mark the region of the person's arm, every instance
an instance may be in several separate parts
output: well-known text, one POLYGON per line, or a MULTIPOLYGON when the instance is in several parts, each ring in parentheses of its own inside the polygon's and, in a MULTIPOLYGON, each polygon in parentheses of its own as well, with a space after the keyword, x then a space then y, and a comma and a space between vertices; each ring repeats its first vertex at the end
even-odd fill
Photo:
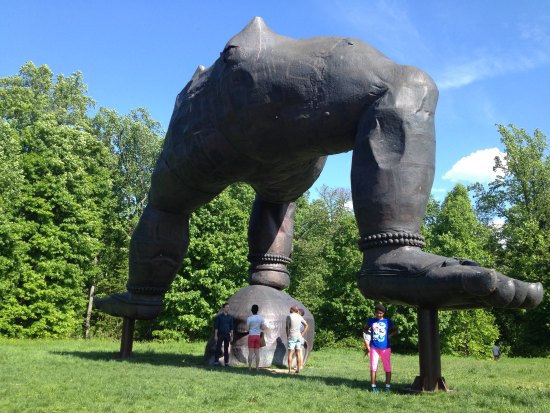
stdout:
POLYGON ((286 321, 286 330, 287 340, 290 335, 289 333, 290 323, 290 316, 287 316, 286 321))
POLYGON ((302 325, 304 325, 304 329, 301 333, 302 336, 304 336, 309 327, 306 321, 304 320, 302 320, 302 325))
POLYGON ((367 325, 365 325, 363 331, 363 339, 366 350, 370 350, 370 343, 371 335, 370 337, 371 331, 371 327, 370 327, 367 325))
POLYGON ((398 334, 398 330, 396 326, 394 324, 390 329, 389 336, 388 334, 388 339, 390 339, 394 337, 394 336, 398 334))
POLYGON ((216 316, 215 319, 214 337, 214 340, 217 341, 218 339, 218 334, 219 320, 219 316, 216 316))

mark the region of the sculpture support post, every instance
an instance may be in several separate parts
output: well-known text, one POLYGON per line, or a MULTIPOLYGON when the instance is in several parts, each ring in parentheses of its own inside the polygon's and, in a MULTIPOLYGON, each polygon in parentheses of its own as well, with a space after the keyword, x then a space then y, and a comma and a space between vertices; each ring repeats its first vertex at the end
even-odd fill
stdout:
POLYGON ((440 340, 439 336, 438 315, 437 309, 418 308, 417 315, 419 342, 419 353, 420 375, 416 377, 410 389, 418 392, 427 391, 431 392, 439 390, 450 391, 441 373, 440 340))
POLYGON ((135 319, 124 317, 123 319, 122 334, 120 352, 117 357, 119 359, 124 359, 132 357, 133 339, 134 330, 135 326, 135 319))

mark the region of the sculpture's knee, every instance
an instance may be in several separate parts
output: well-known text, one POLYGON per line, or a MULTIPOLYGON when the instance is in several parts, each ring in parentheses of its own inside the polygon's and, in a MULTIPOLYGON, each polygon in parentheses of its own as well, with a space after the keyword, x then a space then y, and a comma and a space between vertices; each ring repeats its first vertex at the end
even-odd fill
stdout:
POLYGON ((135 293, 157 295, 164 294, 170 286, 180 266, 187 249, 189 238, 188 215, 178 215, 147 208, 142 216, 138 225, 132 237, 130 245, 129 276, 127 287, 128 291, 135 293))
POLYGON ((392 95, 391 102, 397 110, 403 109, 409 115, 428 117, 433 117, 438 97, 438 90, 436 84, 430 76, 418 68, 411 66, 400 66, 392 95))
MULTIPOLYGON (((414 67, 408 66, 398 66, 386 92, 375 104, 372 112, 367 114, 364 127, 367 131, 366 136, 369 148, 367 152, 371 152, 377 166, 391 169, 403 161, 409 163, 432 164, 435 153, 435 129, 434 120, 438 91, 434 81, 424 72, 414 67)), ((356 147, 360 147, 360 140, 356 147)))
POLYGON ((289 286, 290 280, 287 265, 291 262, 292 242, 294 230, 294 223, 295 203, 273 203, 264 201, 257 196, 252 213, 249 228, 249 257, 250 265, 249 272, 250 276, 249 281, 251 285, 266 285, 279 289, 283 289, 289 286))

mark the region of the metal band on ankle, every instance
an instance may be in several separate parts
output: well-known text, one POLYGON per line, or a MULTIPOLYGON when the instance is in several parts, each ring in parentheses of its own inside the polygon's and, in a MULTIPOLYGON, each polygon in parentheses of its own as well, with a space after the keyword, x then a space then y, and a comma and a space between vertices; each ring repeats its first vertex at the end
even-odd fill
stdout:
POLYGON ((165 287, 156 287, 140 286, 132 285, 127 283, 126 286, 127 290, 132 293, 136 294, 149 295, 163 295, 167 292, 169 288, 165 287))
POLYGON ((406 232, 385 232, 376 234, 364 236, 359 239, 358 242, 360 250, 362 250, 384 246, 413 246, 422 248, 425 244, 425 238, 419 234, 415 234, 406 232))
POLYGON ((249 254, 248 259, 251 263, 260 264, 281 264, 286 265, 290 263, 291 259, 287 256, 272 254, 249 254))

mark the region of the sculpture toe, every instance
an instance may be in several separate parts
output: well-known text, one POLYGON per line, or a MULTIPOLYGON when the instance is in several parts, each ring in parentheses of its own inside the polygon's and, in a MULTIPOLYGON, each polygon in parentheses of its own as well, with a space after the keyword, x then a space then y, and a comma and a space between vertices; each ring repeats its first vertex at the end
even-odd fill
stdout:
POLYGON ((498 279, 496 271, 478 267, 474 268, 475 273, 471 273, 472 268, 468 267, 463 267, 462 285, 466 293, 478 297, 483 297, 492 294, 498 286, 498 279))
POLYGON ((484 301, 490 306, 497 308, 505 308, 509 306, 514 300, 515 295, 516 291, 514 280, 500 274, 498 274, 498 281, 495 289, 484 301))
POLYGON ((524 300, 520 308, 533 308, 537 306, 543 301, 544 292, 541 282, 535 283, 525 283, 527 292, 524 300))

